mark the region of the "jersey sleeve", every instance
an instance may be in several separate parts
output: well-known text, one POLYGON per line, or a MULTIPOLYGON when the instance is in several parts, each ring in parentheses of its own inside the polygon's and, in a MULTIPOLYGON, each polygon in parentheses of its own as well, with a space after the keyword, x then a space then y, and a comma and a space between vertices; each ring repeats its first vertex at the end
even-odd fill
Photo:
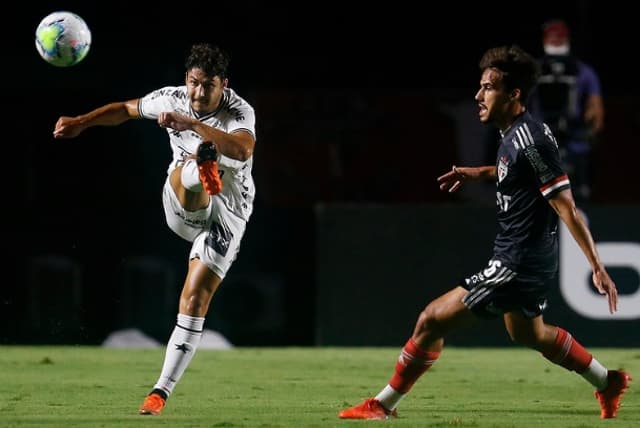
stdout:
POLYGON ((557 194, 562 191, 570 188, 570 182, 568 176, 561 165, 559 152, 557 144, 549 128, 544 124, 544 131, 537 132, 533 139, 535 143, 525 147, 523 151, 523 155, 531 167, 537 185, 544 198, 548 200, 553 198, 557 194))
POLYGON ((252 106, 244 101, 231 106, 229 109, 229 119, 226 125, 227 132, 231 134, 240 131, 245 131, 251 133, 256 138, 255 127, 255 112, 252 106))
POLYGON ((138 109, 141 117, 148 119, 157 119, 160 113, 166 111, 174 111, 174 100, 179 97, 180 92, 178 87, 165 87, 164 88, 158 89, 151 92, 138 100, 138 109))

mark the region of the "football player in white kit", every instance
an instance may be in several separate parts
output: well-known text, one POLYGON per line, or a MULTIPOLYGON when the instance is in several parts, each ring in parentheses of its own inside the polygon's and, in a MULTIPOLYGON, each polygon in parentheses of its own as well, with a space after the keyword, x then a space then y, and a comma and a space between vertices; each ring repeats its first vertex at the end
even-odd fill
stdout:
POLYGON ((163 190, 163 203, 167 225, 179 236, 192 243, 187 274, 180 297, 176 326, 168 342, 161 374, 139 410, 140 415, 159 415, 196 351, 202 334, 206 314, 213 296, 237 255, 246 224, 252 212, 255 190, 252 174, 253 152, 255 144, 255 114, 252 106, 228 87, 227 69, 230 58, 221 48, 207 44, 194 44, 186 59, 185 85, 169 86, 153 91, 139 99, 110 103, 84 114, 73 117, 61 116, 55 125, 54 138, 73 138, 91 126, 113 126, 138 118, 152 119, 167 130, 173 155, 163 190))

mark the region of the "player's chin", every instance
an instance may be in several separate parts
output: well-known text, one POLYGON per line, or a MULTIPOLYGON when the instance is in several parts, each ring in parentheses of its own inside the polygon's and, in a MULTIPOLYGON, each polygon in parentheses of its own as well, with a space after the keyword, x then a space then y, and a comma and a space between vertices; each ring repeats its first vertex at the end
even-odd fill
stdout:
POLYGON ((204 114, 212 112, 214 109, 207 103, 197 101, 193 101, 191 104, 192 109, 199 114, 204 114))

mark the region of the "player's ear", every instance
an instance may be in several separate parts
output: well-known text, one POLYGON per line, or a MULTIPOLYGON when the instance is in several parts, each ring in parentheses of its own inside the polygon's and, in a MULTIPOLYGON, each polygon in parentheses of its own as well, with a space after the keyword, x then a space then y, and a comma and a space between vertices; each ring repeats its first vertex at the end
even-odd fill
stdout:
POLYGON ((520 89, 516 88, 517 89, 513 89, 510 94, 510 99, 515 100, 520 98, 521 94, 521 93, 520 89))

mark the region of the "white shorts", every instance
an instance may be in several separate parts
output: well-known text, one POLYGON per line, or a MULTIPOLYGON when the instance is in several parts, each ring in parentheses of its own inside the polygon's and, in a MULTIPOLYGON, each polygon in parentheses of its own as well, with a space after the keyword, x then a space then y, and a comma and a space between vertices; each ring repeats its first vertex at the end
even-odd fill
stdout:
POLYGON ((220 198, 211 196, 209 207, 196 211, 187 211, 181 206, 167 176, 163 191, 163 205, 167 224, 171 230, 184 239, 192 243, 189 260, 198 258, 222 279, 226 274, 236 257, 240 247, 240 243, 246 228, 246 221, 238 217, 226 208, 220 198))

